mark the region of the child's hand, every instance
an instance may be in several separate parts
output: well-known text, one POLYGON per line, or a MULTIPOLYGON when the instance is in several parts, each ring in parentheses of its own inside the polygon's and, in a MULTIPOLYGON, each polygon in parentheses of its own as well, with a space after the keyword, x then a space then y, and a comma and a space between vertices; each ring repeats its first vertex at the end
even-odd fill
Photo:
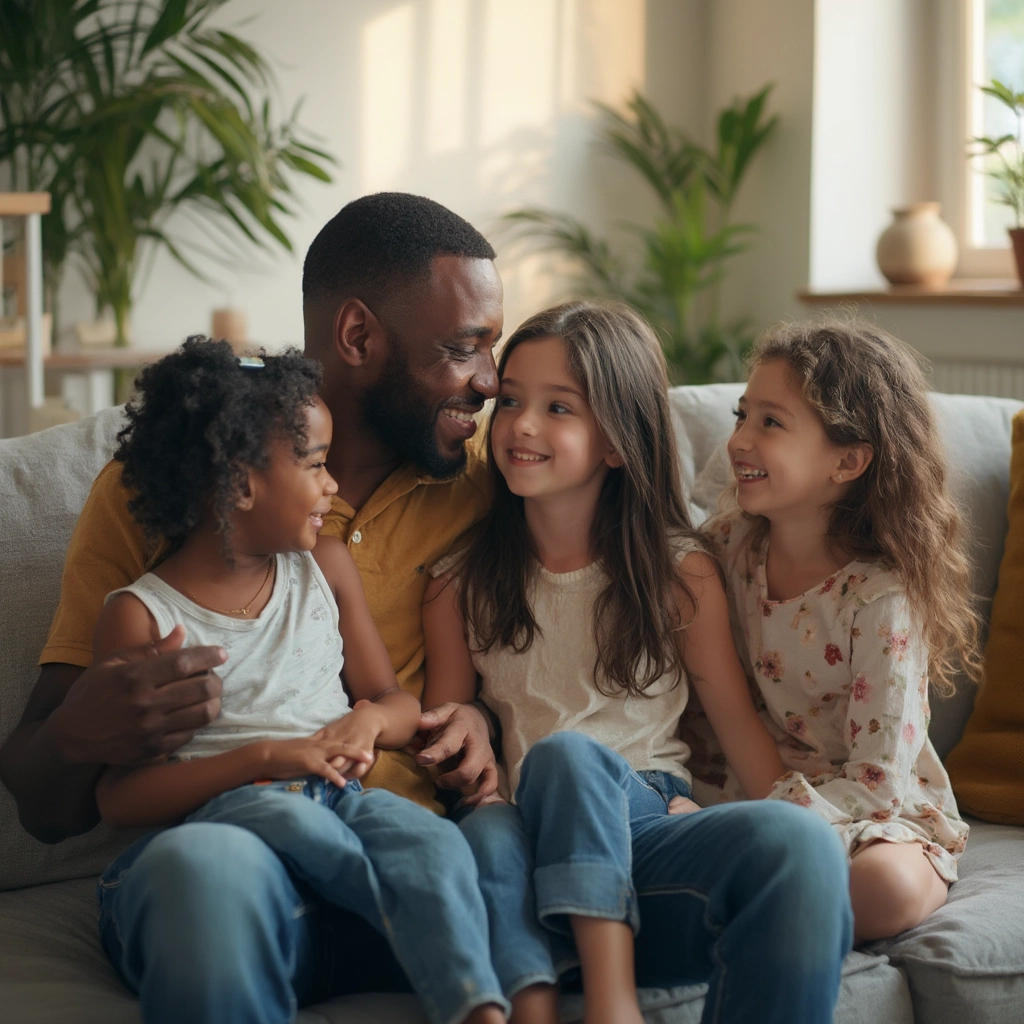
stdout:
POLYGON ((374 760, 373 749, 362 748, 353 743, 334 739, 309 737, 289 740, 267 740, 257 744, 261 775, 273 779, 290 779, 312 774, 320 775, 340 788, 345 786, 347 778, 357 777, 353 772, 361 767, 361 775, 368 771, 374 760))
POLYGON ((371 755, 368 760, 354 760, 344 757, 335 759, 331 764, 348 779, 358 779, 366 775, 376 761, 376 742, 383 726, 381 709, 371 701, 363 699, 356 702, 352 710, 341 718, 327 725, 314 734, 314 738, 340 742, 361 751, 369 751, 371 755))
POLYGON ((668 814, 672 815, 692 813, 703 809, 692 800, 677 795, 672 798, 668 805, 668 814))

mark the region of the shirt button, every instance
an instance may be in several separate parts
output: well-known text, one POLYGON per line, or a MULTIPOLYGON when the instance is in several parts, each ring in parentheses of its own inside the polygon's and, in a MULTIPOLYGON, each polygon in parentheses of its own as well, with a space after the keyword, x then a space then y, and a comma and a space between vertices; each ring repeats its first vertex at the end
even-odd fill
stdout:
POLYGON ((359 544, 362 540, 362 536, 361 531, 356 530, 351 536, 351 542, 355 544, 359 544))

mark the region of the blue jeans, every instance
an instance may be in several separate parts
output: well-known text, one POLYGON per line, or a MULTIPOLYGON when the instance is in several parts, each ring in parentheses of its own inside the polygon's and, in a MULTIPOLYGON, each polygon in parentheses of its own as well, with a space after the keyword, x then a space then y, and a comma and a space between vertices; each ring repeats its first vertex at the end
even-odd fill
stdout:
POLYGON ((636 774, 623 758, 581 733, 559 733, 538 742, 524 759, 516 806, 486 805, 459 823, 478 861, 481 887, 491 920, 492 960, 507 996, 534 982, 555 981, 565 964, 569 913, 625 921, 634 928, 638 985, 671 986, 707 982, 709 986, 702 1018, 704 1024, 735 1022, 832 1024, 842 962, 853 941, 847 863, 841 843, 826 824, 805 809, 770 800, 716 806, 690 815, 668 816, 667 801, 681 789, 663 773, 636 774))
MULTIPOLYGON (((356 782, 340 789, 315 776, 300 781, 245 786, 216 797, 177 827, 143 838, 113 863, 100 879, 100 932, 105 950, 127 984, 139 994, 144 1021, 281 1024, 294 1019, 298 1005, 345 990, 329 974, 342 966, 325 963, 325 954, 337 953, 329 939, 331 926, 313 893, 342 911, 363 919, 384 935, 433 1023, 450 1024, 463 1020, 473 1008, 490 1002, 506 1006, 488 957, 487 920, 470 851, 452 824, 402 798, 379 789, 365 790, 356 782)), ((388 972, 388 964, 369 967, 375 978, 388 972)), ((356 954, 357 971, 365 961, 365 952, 356 954)))

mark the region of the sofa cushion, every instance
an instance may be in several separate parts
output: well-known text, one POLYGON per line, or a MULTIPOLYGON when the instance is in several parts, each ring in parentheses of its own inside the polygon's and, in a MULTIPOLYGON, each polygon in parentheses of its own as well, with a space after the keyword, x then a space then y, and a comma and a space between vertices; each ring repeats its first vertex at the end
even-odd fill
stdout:
MULTIPOLYGON (((3 992, 3 1018, 26 1024, 141 1024, 137 1001, 121 983, 100 947, 96 923, 95 879, 76 879, 0 894, 0 988, 3 992)), ((914 1019, 904 976, 883 956, 854 951, 846 959, 835 1024, 912 1024, 914 1019)), ((426 1020, 414 996, 369 994, 335 998, 300 1011, 296 1024, 425 1024, 426 1020)), ((640 998, 648 1024, 699 1024, 706 988, 705 984, 668 989, 641 989, 640 998)), ((569 996, 563 1000, 562 1020, 568 1022, 582 1020, 582 998, 569 996)))
MULTIPOLYGON (((1013 418, 1022 408, 1021 403, 1010 399, 933 394, 931 400, 946 443, 952 496, 963 508, 969 531, 967 554, 975 570, 972 590, 980 599, 980 611, 987 623, 996 586, 1007 531, 1008 467, 1010 459, 1011 425, 1013 418)), ((962 677, 953 696, 933 700, 930 736, 940 757, 944 759, 959 741, 972 710, 976 692, 975 686, 962 677)))
POLYGON ((873 944, 870 951, 884 953, 906 972, 918 1022, 932 1024, 1019 1024, 1024 1000, 1024 829, 971 820, 970 840, 959 865, 960 880, 951 887, 948 903, 915 928, 891 940, 873 944))
MULTIPOLYGON (((138 1001, 122 984, 100 946, 97 929, 96 879, 72 880, 0 894, 0 987, 3 991, 3 1019, 28 1024, 141 1024, 138 1001)), ((426 1024, 426 1019, 413 995, 364 995, 343 997, 299 1012, 296 1024, 426 1024)))
POLYGON ((1009 526, 992 611, 989 639, 985 655, 985 680, 961 743, 951 754, 948 765, 960 807, 987 820, 1024 825, 1024 675, 1020 666, 1024 663, 1024 481, 1024 411, 1014 416, 1008 511, 1009 526))
MULTIPOLYGON (((96 473, 110 457, 123 420, 122 409, 111 409, 77 423, 55 427, 30 436, 0 441, 0 551, 4 552, 0 562, 0 738, 6 739, 20 719, 38 672, 37 664, 58 601, 65 548, 96 473)), ((20 826, 12 796, 0 785, 0 889, 95 874, 134 838, 135 833, 115 833, 103 827, 53 847, 37 842, 20 826)))

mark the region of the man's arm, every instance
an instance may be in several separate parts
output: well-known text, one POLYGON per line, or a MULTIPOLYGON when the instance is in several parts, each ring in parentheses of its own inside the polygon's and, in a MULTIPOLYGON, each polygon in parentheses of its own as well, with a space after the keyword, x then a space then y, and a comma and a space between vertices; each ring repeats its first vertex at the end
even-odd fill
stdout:
POLYGON ((88 831, 100 820, 94 792, 103 765, 131 765, 161 761, 219 713, 220 680, 213 670, 224 662, 224 651, 215 647, 181 649, 185 631, 178 628, 166 637, 145 645, 120 651, 84 670, 74 665, 43 664, 20 723, 0 749, 0 778, 14 796, 23 826, 36 838, 49 844, 88 831))

